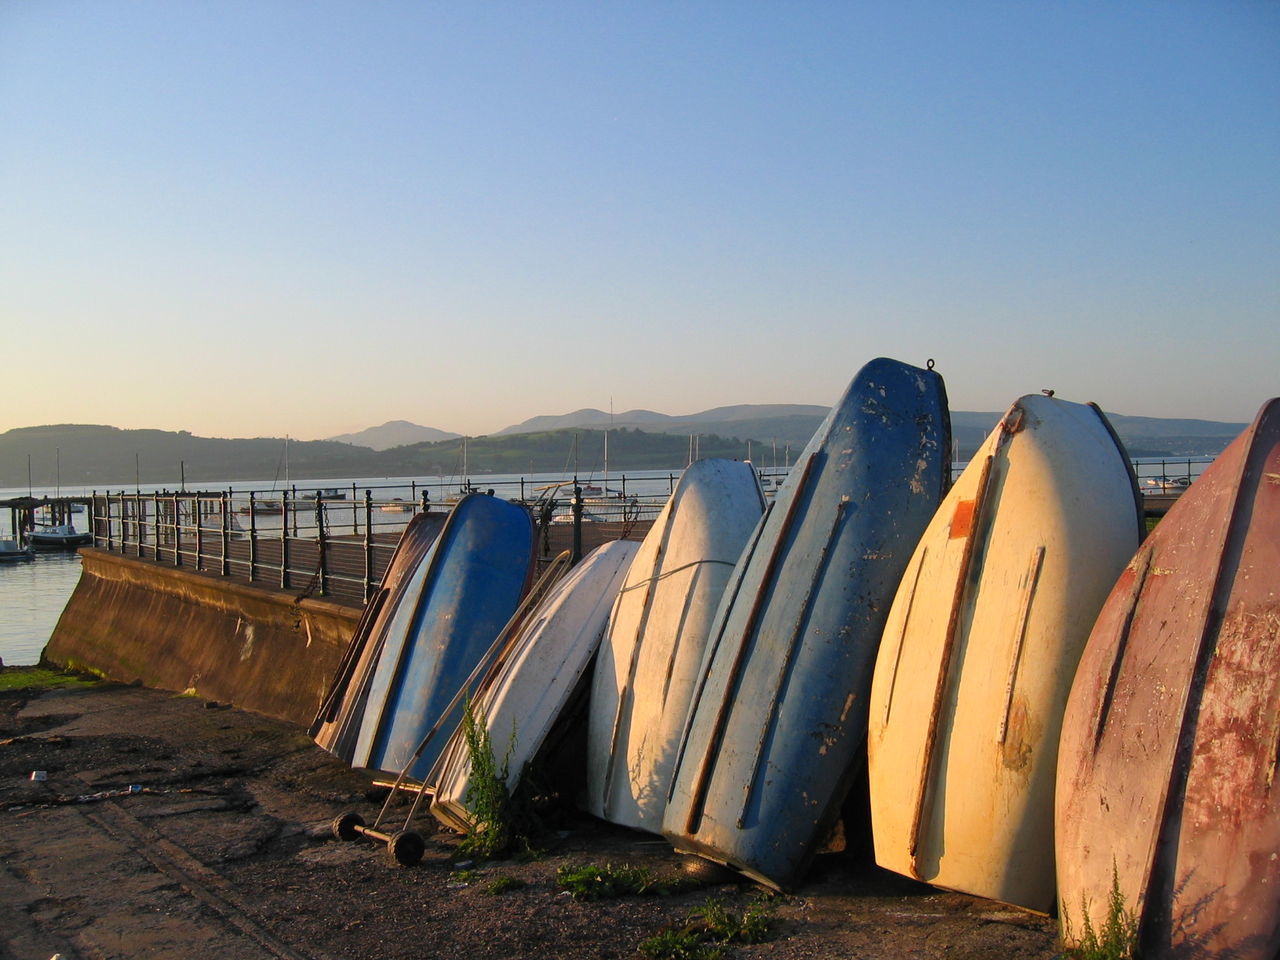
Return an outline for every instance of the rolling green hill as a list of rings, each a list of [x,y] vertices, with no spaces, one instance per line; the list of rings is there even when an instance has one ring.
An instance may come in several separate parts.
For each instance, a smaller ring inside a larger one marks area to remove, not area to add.
[[[110,426],[65,424],[12,429],[0,435],[0,487],[26,488],[29,458],[33,486],[50,488],[60,476],[61,485],[102,489],[132,487],[137,476],[145,486],[177,487],[184,476],[188,487],[204,482],[285,480],[285,440],[281,438],[205,438],[184,431],[124,430]],[[610,432],[609,471],[682,468],[689,459],[689,435],[698,434],[700,456],[746,459],[749,439],[752,458],[763,467],[793,461],[821,421],[824,410],[800,405],[748,405],[706,411],[707,420],[631,411],[645,426],[617,425]],[[597,421],[600,411],[583,411],[564,417],[534,418],[559,429],[521,430],[467,439],[469,474],[555,472],[599,475],[603,468],[604,426],[565,428],[565,420]],[[351,477],[461,476],[463,466],[461,437],[376,450],[335,441],[288,441],[288,477],[318,480]],[[1206,421],[1114,416],[1109,416],[1132,456],[1214,456],[1247,425]],[[953,411],[952,420],[958,458],[967,459],[999,420],[1000,413]]]

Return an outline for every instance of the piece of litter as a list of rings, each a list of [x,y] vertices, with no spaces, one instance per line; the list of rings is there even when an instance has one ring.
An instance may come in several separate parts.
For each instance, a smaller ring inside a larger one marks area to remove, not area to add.
[[[34,782],[45,782],[47,779],[47,771],[41,770],[33,770],[30,774],[29,779]]]

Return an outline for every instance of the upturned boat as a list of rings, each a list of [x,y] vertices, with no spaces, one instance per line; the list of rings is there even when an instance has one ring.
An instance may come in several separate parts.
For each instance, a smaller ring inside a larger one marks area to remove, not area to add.
[[[1054,908],[1053,817],[1054,776],[1062,715],[1075,668],[1099,608],[1141,539],[1144,528],[1139,495],[1128,457],[1099,408],[1035,394],[1016,401],[953,486],[917,546],[894,599],[877,659],[871,693],[868,750],[872,832],[877,864],[920,881],[1048,913]]]
[[[770,506],[737,565],[712,626],[705,670],[693,697],[663,821],[663,832],[678,850],[715,860],[773,887],[788,888],[798,881],[836,820],[865,750],[870,676],[892,596],[913,549],[945,491],[950,437],[944,386],[938,373],[879,358],[863,367],[810,442]]]
[[[455,505],[439,534],[416,563],[402,574],[367,642],[368,655],[337,706],[332,730],[322,730],[316,741],[355,767],[424,779],[444,744],[443,736],[422,752],[417,749],[427,732],[438,726],[447,731],[459,723],[461,706],[449,708],[459,690],[511,617],[530,583],[535,548],[532,521],[526,508],[485,494],[473,494]]]
[[[498,652],[477,685],[472,701],[476,722],[484,725],[496,764],[505,769],[507,789],[514,792],[528,764],[533,761],[561,719],[587,673],[608,622],[609,614],[640,544],[634,541],[618,540],[601,545],[586,556],[548,592]],[[428,779],[434,792],[430,811],[443,823],[465,833],[472,828],[473,812],[468,798],[472,784],[471,754],[461,727],[452,733]]]
[[[675,755],[702,664],[712,620],[735,565],[764,510],[764,497],[751,464],[717,459],[697,460],[687,469],[646,536],[612,612],[593,675],[588,728],[586,809],[598,817],[629,827],[660,834]]]
[[[368,693],[372,671],[380,654],[388,625],[399,606],[413,601],[405,589],[405,581],[416,571],[439,534],[446,514],[417,514],[405,527],[379,584],[366,603],[343,657],[308,732],[322,748],[349,759],[358,727],[352,720],[353,714],[362,710]]]
[[[1129,914],[1136,921],[1137,949],[1143,958],[1221,958],[1271,960],[1280,952],[1280,790],[1275,783],[1280,736],[1280,399],[1271,399],[1253,422],[1178,499],[1122,572],[1102,609],[1085,648],[1068,701],[1060,747],[1055,821],[1060,913],[1065,941],[1073,943]]]

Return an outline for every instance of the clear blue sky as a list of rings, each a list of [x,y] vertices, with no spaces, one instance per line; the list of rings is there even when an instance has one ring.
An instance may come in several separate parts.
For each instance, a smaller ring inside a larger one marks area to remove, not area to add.
[[[1280,387],[1280,3],[1243,0],[1128,2],[516,2],[0,2],[0,313],[5,371],[0,429],[60,421],[190,430],[200,435],[323,437],[399,418],[470,434],[586,406],[683,414],[727,403],[831,403],[867,358],[936,359],[956,410],[996,410],[1041,387],[1121,413],[1247,421]]]

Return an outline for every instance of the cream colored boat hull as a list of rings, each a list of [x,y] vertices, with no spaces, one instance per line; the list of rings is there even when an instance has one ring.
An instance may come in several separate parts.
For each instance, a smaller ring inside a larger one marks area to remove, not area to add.
[[[1017,401],[949,492],[916,549],[891,608],[877,660],[870,699],[869,770],[875,856],[881,866],[933,884],[1046,912],[1054,906],[1053,803],[1058,734],[1074,671],[1093,622],[1116,578],[1139,544],[1142,529],[1138,495],[1125,454],[1098,408],[1030,395]]]

